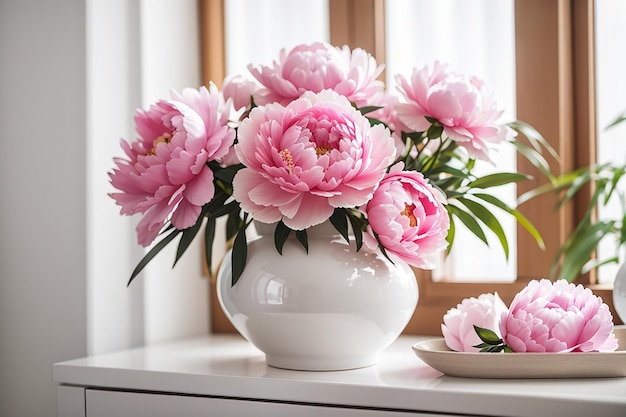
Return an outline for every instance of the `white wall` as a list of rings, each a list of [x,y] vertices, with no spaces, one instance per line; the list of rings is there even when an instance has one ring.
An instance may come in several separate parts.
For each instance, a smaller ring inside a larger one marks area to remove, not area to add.
[[[106,173],[113,167],[112,155],[122,156],[118,138],[134,139],[132,120],[135,109],[167,96],[169,88],[199,87],[199,73],[196,0],[0,0],[0,416],[18,417],[56,416],[56,388],[51,367],[55,362],[168,339],[208,332],[208,281],[201,276],[200,245],[191,248],[172,271],[173,247],[153,262],[130,288],[126,288],[127,278],[142,254],[135,240],[133,225],[135,221],[120,217],[118,208],[106,194],[110,189]]]
[[[52,416],[56,414],[56,389],[52,378],[52,363],[80,356],[86,353],[85,284],[86,207],[85,202],[85,18],[84,0],[0,0],[0,299],[0,416]]]
[[[152,261],[128,289],[126,283],[134,267],[144,254],[137,243],[134,228],[138,217],[127,218],[119,215],[119,208],[106,193],[113,191],[106,173],[113,168],[113,156],[124,156],[119,143],[121,137],[132,142],[136,136],[133,121],[135,108],[146,108],[159,99],[168,98],[170,89],[180,90],[186,87],[200,86],[198,24],[195,0],[86,0],[87,119],[86,133],[87,175],[87,304],[88,354],[97,354],[138,345],[208,332],[208,280],[202,277],[199,238],[172,270],[176,245],[171,245]]]

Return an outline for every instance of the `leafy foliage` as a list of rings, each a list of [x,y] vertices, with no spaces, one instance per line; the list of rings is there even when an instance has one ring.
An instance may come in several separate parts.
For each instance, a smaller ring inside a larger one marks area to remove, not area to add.
[[[481,349],[480,352],[486,352],[491,353],[504,352],[508,353],[512,352],[511,348],[503,342],[503,341],[493,330],[482,328],[478,326],[474,325],[474,329],[481,340],[483,342],[472,347]]]
[[[518,223],[528,231],[543,249],[544,244],[539,232],[519,211],[487,191],[497,187],[530,179],[524,173],[508,172],[495,173],[479,177],[473,172],[477,162],[468,156],[454,141],[443,134],[443,127],[436,119],[429,119],[431,126],[424,132],[402,132],[402,137],[407,145],[405,152],[395,161],[404,163],[406,169],[420,171],[431,183],[445,194],[449,203],[447,207],[451,223],[448,235],[449,251],[453,244],[456,230],[455,219],[461,222],[484,244],[489,245],[487,233],[495,235],[508,259],[510,248],[505,232],[497,217],[493,213],[494,208],[514,217]],[[217,219],[226,215],[226,236],[228,240],[233,239],[232,256],[232,286],[236,283],[244,270],[247,258],[247,239],[245,231],[252,221],[232,196],[232,181],[237,171],[243,168],[241,164],[224,167],[214,161],[207,163],[214,175],[215,197],[203,207],[196,225],[184,230],[175,230],[169,223],[163,233],[171,231],[148,252],[133,271],[129,284],[153,258],[171,241],[180,234],[174,265],[181,258],[204,224],[205,259],[210,268],[212,260],[211,250],[216,234]],[[555,154],[552,149],[536,130],[520,121],[508,125],[527,139],[527,144],[516,137],[508,142],[542,172],[549,176],[550,170],[543,153]],[[354,242],[357,251],[363,247],[363,235],[367,230],[368,222],[364,213],[357,208],[336,208],[329,220],[341,236],[349,243]],[[277,251],[282,254],[284,246],[291,235],[292,230],[281,221],[276,225],[274,240]],[[308,253],[308,239],[306,231],[294,231],[295,239]],[[359,109],[364,114],[380,109],[373,106]],[[381,122],[375,119],[369,119],[372,124]],[[383,254],[387,255],[383,247],[379,245]]]
[[[581,275],[608,263],[614,263],[619,262],[618,252],[602,260],[597,257],[597,247],[604,239],[613,239],[618,250],[626,241],[626,197],[622,181],[626,173],[626,164],[605,163],[592,165],[572,170],[553,178],[551,182],[528,192],[520,197],[521,201],[547,193],[557,192],[560,196],[559,207],[571,201],[574,197],[583,190],[590,190],[590,198],[583,217],[576,227],[559,249],[551,267],[550,274],[551,279],[564,279],[571,282]],[[621,214],[614,218],[597,218],[598,209],[614,200],[618,201]],[[624,113],[610,124],[607,129],[618,125],[626,121]]]
[[[540,248],[544,249],[545,245],[539,232],[521,212],[486,190],[531,179],[527,174],[513,172],[499,172],[478,177],[474,172],[476,161],[460,150],[455,142],[448,138],[442,137],[443,132],[441,124],[436,119],[430,119],[431,127],[425,132],[403,133],[403,139],[411,145],[402,159],[407,169],[415,169],[422,172],[430,181],[434,185],[444,192],[449,203],[447,207],[451,222],[448,238],[449,245],[448,252],[453,246],[457,219],[485,244],[489,246],[488,233],[492,233],[497,239],[507,259],[509,255],[509,243],[502,225],[493,212],[495,208],[513,217],[534,238]],[[508,142],[519,154],[526,158],[542,173],[553,179],[545,154],[557,158],[556,154],[546,141],[533,127],[519,120],[507,126],[521,134]],[[427,152],[435,144],[437,145],[434,151]]]

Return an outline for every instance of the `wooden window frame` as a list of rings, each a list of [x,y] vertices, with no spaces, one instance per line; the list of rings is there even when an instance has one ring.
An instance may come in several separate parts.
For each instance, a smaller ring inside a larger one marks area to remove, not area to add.
[[[560,156],[560,161],[550,161],[554,173],[561,173],[596,161],[594,22],[594,0],[516,0],[515,7],[517,117],[537,128]],[[518,228],[517,246],[518,276],[515,282],[482,282],[470,283],[433,281],[429,271],[415,270],[420,293],[417,310],[404,333],[440,335],[440,323],[445,312],[465,298],[488,292],[497,292],[508,305],[529,280],[546,276],[561,244],[582,217],[589,200],[589,190],[579,194],[574,202],[557,210],[549,211],[556,206],[557,196],[545,195],[525,203],[520,209],[541,232],[546,244],[546,250],[542,251],[524,229]],[[364,48],[373,54],[379,62],[385,62],[385,39],[384,0],[329,0],[330,40],[332,44]],[[203,55],[203,82],[223,80],[225,73],[224,20],[224,0],[200,0],[200,21]],[[222,313],[215,295],[215,291],[211,291],[212,331],[217,332],[235,331]],[[620,323],[614,311],[611,288],[597,285],[593,273],[579,278],[579,282],[591,287],[611,307],[616,323]],[[517,160],[519,171],[534,174],[534,168],[523,158]],[[540,184],[536,182],[518,185],[520,194]]]

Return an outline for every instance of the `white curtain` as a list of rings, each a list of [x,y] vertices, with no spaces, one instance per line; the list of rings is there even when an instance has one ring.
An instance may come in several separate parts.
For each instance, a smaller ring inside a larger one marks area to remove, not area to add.
[[[208,332],[208,280],[201,276],[201,250],[198,245],[190,247],[175,269],[171,268],[174,258],[175,245],[163,251],[127,289],[126,283],[134,267],[145,252],[137,245],[134,228],[138,219],[119,216],[118,208],[106,193],[113,191],[106,174],[113,167],[112,156],[123,156],[119,143],[120,138],[135,140],[133,117],[136,108],[145,108],[158,99],[168,97],[170,89],[180,90],[185,87],[198,87],[200,83],[197,6],[195,0],[111,0],[107,1],[89,0],[87,4],[87,161],[87,197],[88,215],[87,286],[88,354],[96,354],[143,344]]]

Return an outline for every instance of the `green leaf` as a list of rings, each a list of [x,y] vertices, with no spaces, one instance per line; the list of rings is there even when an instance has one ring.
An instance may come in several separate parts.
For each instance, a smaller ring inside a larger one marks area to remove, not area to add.
[[[439,124],[433,124],[428,128],[427,133],[427,137],[430,139],[434,139],[439,138],[442,136],[443,132],[443,126]]]
[[[559,274],[559,279],[564,279],[570,282],[574,281],[580,274],[585,264],[590,258],[601,240],[611,232],[614,226],[614,222],[596,222],[588,227],[584,232],[573,241],[568,246],[564,253],[562,265]]]
[[[528,140],[534,150],[540,153],[542,149],[546,149],[551,156],[558,161],[559,157],[557,152],[541,134],[531,125],[519,120],[508,124],[510,127],[519,132],[523,134]],[[519,143],[519,141],[517,140],[514,142]]]
[[[308,243],[308,238],[306,230],[297,230],[295,234],[297,239],[298,240],[305,250],[308,255],[309,246]]]
[[[499,199],[489,194],[477,193],[472,196],[483,200],[497,207],[513,216],[520,225],[525,228],[534,239],[542,250],[545,250],[545,243],[539,232],[531,222],[519,211],[510,207]]]
[[[619,116],[604,129],[607,130],[622,123],[622,122],[626,121],[626,112],[624,113],[623,113]]]
[[[199,231],[203,222],[204,218],[203,216],[200,216],[194,225],[186,229],[182,229],[182,236],[179,242],[173,266],[175,266],[185,252],[188,248]]]
[[[206,224],[205,228],[204,237],[204,250],[205,260],[207,267],[210,273],[212,266],[212,250],[215,237],[216,227],[216,218],[209,217]]]
[[[456,232],[455,223],[452,217],[450,217],[450,225],[446,239],[448,243],[448,246],[446,251],[446,255],[450,255],[449,254],[452,248],[455,236],[455,230]]]
[[[213,161],[209,165],[213,172],[215,177],[216,178],[229,184],[233,184],[232,183],[234,176],[240,169],[244,168],[244,164],[239,164],[225,167],[221,167],[217,162]]]
[[[612,263],[616,263],[615,264],[619,263],[619,258],[618,256],[614,256],[603,260],[593,259],[589,260],[584,266],[581,271],[582,274],[586,273],[601,266]]]
[[[550,166],[548,162],[543,156],[542,154],[533,149],[518,142],[512,142],[518,153],[522,155],[525,158],[544,175],[549,178],[553,177]]]
[[[379,125],[380,124],[386,126],[384,127],[388,127],[387,124],[380,120],[376,118],[368,117],[366,117],[371,126]]]
[[[482,222],[496,235],[505,253],[506,260],[509,256],[509,247],[505,232],[497,218],[484,206],[476,202],[466,198],[458,198],[458,201],[464,205]]]
[[[619,236],[618,245],[620,246],[624,243],[626,242],[626,212],[624,212],[621,220],[621,224]]]
[[[282,220],[277,223],[277,225],[274,234],[274,240],[275,246],[279,254],[282,255],[283,247],[289,236],[292,230],[284,224]]]
[[[235,285],[241,276],[245,267],[247,260],[247,239],[246,232],[244,226],[239,232],[235,238],[233,245],[232,252],[232,261],[231,265],[232,277],[232,281],[231,286]]]
[[[513,173],[495,173],[477,179],[469,183],[467,187],[476,188],[487,188],[494,187],[526,180],[530,178],[526,174]]]
[[[175,228],[171,233],[164,238],[155,245],[153,247],[141,260],[137,265],[133,271],[127,285],[128,287],[134,279],[155,256],[177,236],[182,231]]]
[[[424,176],[433,180],[437,178],[440,174],[444,174],[444,176],[452,176],[464,178],[468,176],[464,170],[447,165],[440,165],[442,166],[437,166],[428,170],[423,172]]]
[[[383,108],[382,106],[366,106],[358,108],[359,112],[363,115],[365,115],[369,113]]]
[[[487,239],[481,227],[474,217],[470,214],[455,206],[451,204],[449,204],[446,206],[449,213],[458,217],[465,226],[475,235],[482,241],[487,245],[488,245]]]
[[[492,330],[473,325],[474,330],[481,340],[485,344],[494,346],[503,343],[502,339]]]
[[[222,210],[225,203],[230,197],[230,195],[220,189],[216,189],[215,197],[208,203],[203,206],[203,212],[205,215],[217,217],[214,213],[218,212]]]
[[[333,213],[329,219],[331,223],[347,242],[349,242],[349,237],[348,222],[346,216],[346,212],[342,209],[335,209]]]
[[[546,183],[527,192],[518,197],[517,204],[520,205],[531,199],[547,193],[550,193],[564,189],[568,187],[580,177],[589,173],[589,168],[584,168],[578,170],[566,173],[552,179],[550,183]]]
[[[242,227],[243,223],[240,216],[240,210],[237,208],[230,212],[228,215],[226,223],[226,240],[230,240],[239,232]]]
[[[360,218],[356,216],[350,212],[346,212],[347,216],[351,224],[355,239],[357,253],[362,247],[363,243],[363,229],[365,228],[366,222],[365,220]]]
[[[569,189],[565,192],[565,196],[560,200],[559,206],[563,205],[574,198],[574,197],[584,186],[593,181],[593,176],[591,172],[587,171],[579,174],[577,178],[573,179],[569,185]],[[608,180],[604,179],[600,179],[597,183],[597,186],[595,191],[596,195],[595,200],[597,201],[601,195],[604,191]]]
[[[482,352],[492,353],[505,352],[514,352],[508,346],[503,344],[491,346],[487,345],[488,346],[482,346],[482,344],[474,347],[484,347],[479,351]]]
[[[233,200],[227,204],[221,203],[223,204],[216,209],[209,212],[209,216],[217,218],[230,213],[235,212],[239,213],[240,209],[240,205],[237,201]]]

